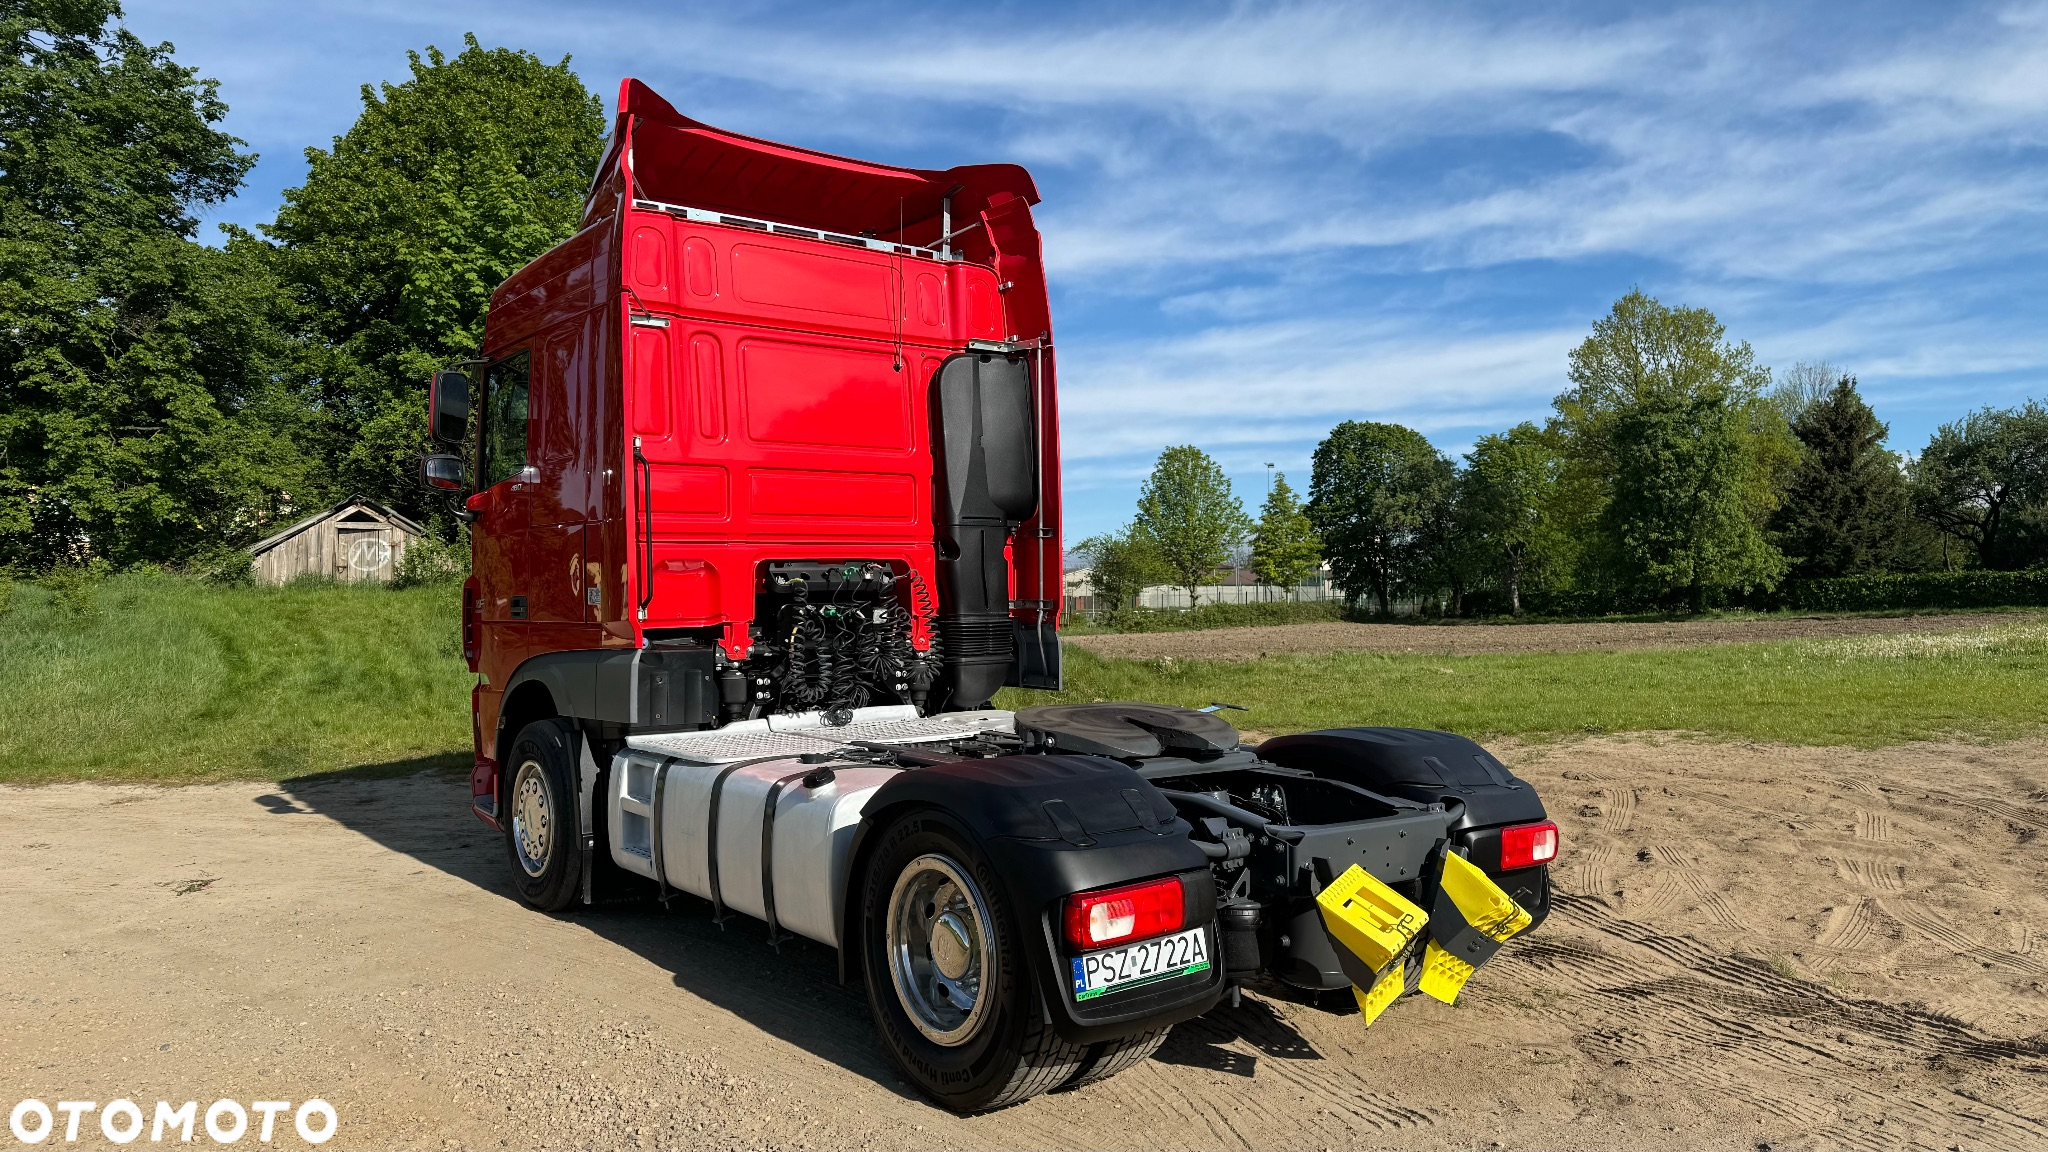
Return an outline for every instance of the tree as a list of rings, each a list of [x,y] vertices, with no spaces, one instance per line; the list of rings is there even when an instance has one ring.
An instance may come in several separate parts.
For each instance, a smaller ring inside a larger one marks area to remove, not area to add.
[[[1533,554],[1545,537],[1549,511],[1557,489],[1561,461],[1553,440],[1533,424],[1525,422],[1502,434],[1481,436],[1466,458],[1468,463],[1462,476],[1459,502],[1471,534],[1497,559],[1512,614],[1521,616],[1523,579]]]
[[[1694,612],[1703,609],[1714,592],[1774,586],[1784,571],[1784,559],[1768,542],[1744,504],[1745,434],[1741,413],[1724,394],[1703,393],[1690,396],[1657,393],[1622,409],[1612,426],[1612,444],[1617,465],[1613,498],[1602,517],[1603,534],[1612,544],[1625,590],[1667,605],[1679,599]]]
[[[567,57],[552,66],[523,51],[484,48],[470,35],[452,60],[434,48],[410,55],[411,79],[362,91],[363,111],[330,150],[309,149],[306,183],[285,192],[285,204],[266,234],[280,246],[280,267],[306,310],[306,333],[321,351],[307,367],[328,419],[326,449],[337,487],[417,510],[422,502],[412,478],[414,462],[426,443],[424,377],[447,361],[477,352],[490,294],[509,274],[575,231],[606,129],[601,104],[569,69]]]
[[[1771,586],[1783,564],[1762,534],[1799,450],[1781,411],[1764,393],[1771,379],[1747,343],[1730,342],[1721,323],[1706,308],[1670,307],[1634,289],[1619,299],[1569,357],[1570,390],[1556,398],[1550,428],[1565,450],[1559,501],[1598,542],[1582,554],[1595,566],[1582,577],[1610,592],[1667,598],[1680,590],[1697,599],[1744,583]],[[1689,447],[1668,437],[1710,432],[1713,442]],[[1681,491],[1685,483],[1722,485],[1714,490]],[[1646,507],[1616,507],[1624,499],[1649,499]],[[1747,521],[1747,529],[1737,529],[1734,514]],[[1670,533],[1710,533],[1679,538]]]
[[[1390,613],[1392,590],[1420,569],[1426,530],[1448,498],[1454,478],[1454,467],[1419,433],[1401,425],[1347,420],[1336,427],[1315,449],[1308,516],[1322,538],[1335,581],[1354,605],[1359,596],[1370,591],[1382,615]]]
[[[1830,363],[1800,361],[1781,375],[1769,389],[1767,395],[1772,404],[1779,409],[1788,425],[1795,425],[1810,407],[1827,399],[1833,392],[1837,383],[1845,374]]]
[[[1251,564],[1262,583],[1288,589],[1291,594],[1317,568],[1321,558],[1321,541],[1283,473],[1276,473],[1259,521],[1253,531]]]
[[[1911,470],[1912,503],[1916,512],[1942,533],[1971,547],[1981,565],[1993,568],[2021,568],[2048,560],[2048,527],[2042,520],[2048,509],[2048,408],[2034,400],[2020,408],[2001,410],[1986,408],[1939,428]]]
[[[1073,550],[1089,565],[1089,581],[1099,601],[1107,602],[1112,612],[1134,608],[1138,597],[1145,587],[1161,582],[1170,575],[1146,535],[1128,525],[1116,531],[1095,536],[1080,542]]]
[[[291,437],[306,409],[280,382],[277,293],[256,253],[241,243],[214,250],[195,242],[199,210],[231,197],[256,159],[217,126],[227,112],[212,81],[175,62],[170,44],[148,45],[117,24],[122,12],[115,0],[12,1],[0,6],[0,563],[39,567],[91,559],[119,563],[175,561],[226,539],[247,538],[290,505],[285,493],[301,490],[305,470]]]
[[[1873,573],[1890,569],[1900,553],[1910,511],[1907,487],[1897,456],[1882,446],[1888,431],[1858,394],[1854,376],[1840,375],[1823,395],[1801,405],[1791,428],[1803,446],[1782,502],[1771,522],[1775,541],[1791,562],[1790,574],[1804,579]]]
[[[1196,604],[1198,585],[1229,559],[1232,549],[1250,529],[1249,521],[1222,468],[1195,446],[1173,446],[1163,451],[1140,494],[1135,528],[1144,535],[1169,573],[1189,592],[1191,608]]]

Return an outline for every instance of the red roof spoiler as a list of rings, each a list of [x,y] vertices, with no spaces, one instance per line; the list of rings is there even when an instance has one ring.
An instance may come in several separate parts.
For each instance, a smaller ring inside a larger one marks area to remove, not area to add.
[[[631,195],[635,198],[675,204],[849,234],[865,234],[900,243],[925,245],[937,242],[942,198],[952,192],[956,228],[995,203],[1017,197],[1034,206],[1041,199],[1027,170],[1012,164],[967,165],[942,171],[903,168],[854,160],[720,130],[684,116],[639,80],[623,80],[610,145],[593,182],[593,192],[607,183],[620,165],[622,147],[630,140]]]

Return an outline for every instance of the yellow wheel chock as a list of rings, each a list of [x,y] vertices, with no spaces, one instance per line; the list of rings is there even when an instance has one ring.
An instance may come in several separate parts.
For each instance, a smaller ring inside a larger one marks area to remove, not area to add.
[[[1478,965],[1491,958],[1500,945],[1531,925],[1533,917],[1477,867],[1455,854],[1446,853],[1439,889],[1430,920],[1432,937],[1426,945],[1419,990],[1445,1003],[1452,1004]]]
[[[1360,973],[1347,963],[1347,973],[1354,977],[1354,993],[1368,1027],[1404,991],[1405,963],[1430,920],[1422,909],[1355,864],[1322,889],[1316,898],[1324,925],[1341,952],[1349,952],[1368,972]]]

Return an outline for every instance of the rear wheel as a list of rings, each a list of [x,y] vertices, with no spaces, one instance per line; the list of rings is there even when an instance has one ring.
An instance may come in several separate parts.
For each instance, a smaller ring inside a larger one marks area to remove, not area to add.
[[[573,808],[574,768],[569,734],[560,721],[551,719],[533,722],[520,731],[513,744],[505,803],[507,818],[503,824],[515,891],[522,902],[544,912],[558,912],[572,905],[580,894],[583,862]]]
[[[1001,883],[970,834],[939,812],[924,810],[901,815],[885,827],[863,883],[863,959],[868,998],[881,1043],[892,1060],[921,1091],[949,1109],[967,1113],[1006,1106],[1065,1084],[1085,1064],[1091,1046],[1067,1044],[1054,1031],[1030,977],[1026,935]]]

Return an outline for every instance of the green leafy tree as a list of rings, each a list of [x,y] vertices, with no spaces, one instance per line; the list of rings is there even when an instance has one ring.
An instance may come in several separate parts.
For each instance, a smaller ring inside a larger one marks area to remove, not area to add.
[[[111,0],[11,0],[0,4],[0,563],[42,569],[59,564],[173,561],[229,538],[244,539],[288,509],[305,471],[292,437],[306,409],[280,382],[277,293],[256,251],[235,242],[222,251],[196,243],[197,212],[232,196],[255,159],[217,126],[227,111],[214,84],[175,62],[170,44],[147,45],[118,24],[122,10]]]
[[[1810,407],[1825,400],[1832,394],[1838,381],[1846,374],[1828,362],[1812,362],[1800,361],[1777,377],[1766,394],[1771,403],[1778,408],[1788,425],[1796,425]]]
[[[1116,531],[1087,538],[1073,549],[1089,566],[1089,581],[1099,601],[1115,612],[1133,609],[1144,587],[1162,582],[1170,576],[1147,536],[1129,525]]]
[[[1582,581],[1619,595],[1667,599],[1681,591],[1697,600],[1736,586],[1771,586],[1784,566],[1762,534],[1799,455],[1781,408],[1766,393],[1771,378],[1746,342],[1732,342],[1709,309],[1667,306],[1637,289],[1621,297],[1569,357],[1570,390],[1557,398],[1550,428],[1564,449],[1558,508],[1576,530],[1593,536],[1597,546],[1582,550]],[[1710,430],[1715,440],[1692,451],[1667,437]],[[1725,487],[1684,493],[1674,485],[1710,483]],[[1669,535],[1684,532],[1720,534],[1689,539]],[[1645,507],[1617,506],[1638,498],[1652,501]],[[1729,507],[1749,526],[1738,530]]]
[[[1226,562],[1251,525],[1221,466],[1195,446],[1172,446],[1163,451],[1141,491],[1134,527],[1146,537],[1163,566],[1189,594],[1191,608],[1197,603],[1197,586]]]
[[[1455,477],[1454,466],[1419,433],[1402,425],[1348,420],[1335,428],[1315,449],[1308,516],[1321,537],[1334,579],[1353,605],[1361,595],[1371,592],[1382,615],[1390,613],[1393,590],[1420,572],[1426,562],[1430,528],[1448,500]]]
[[[1321,559],[1322,543],[1284,473],[1276,473],[1260,518],[1253,530],[1251,545],[1251,565],[1261,581],[1267,585],[1288,588],[1291,597],[1302,582],[1317,569]]]
[[[1985,408],[1939,428],[1911,470],[1914,511],[1945,535],[1967,546],[1985,568],[2023,568],[2048,561],[2048,407],[2031,400],[2021,408],[2000,410]]]
[[[1655,394],[1623,408],[1612,425],[1612,444],[1617,465],[1612,499],[1600,522],[1628,591],[1659,603],[1682,603],[1695,612],[1705,607],[1715,594],[1728,590],[1774,587],[1786,567],[1783,557],[1767,541],[1745,502],[1745,431],[1741,414],[1725,396],[1708,392],[1694,395]]]
[[[1534,424],[1523,422],[1505,433],[1481,436],[1467,457],[1468,464],[1461,477],[1459,503],[1470,534],[1496,563],[1513,615],[1523,614],[1522,593],[1525,575],[1552,536],[1551,513],[1557,495],[1561,462],[1554,440]]]
[[[264,230],[279,246],[279,266],[304,307],[306,334],[317,351],[305,368],[320,397],[335,491],[360,492],[415,511],[422,503],[412,477],[415,460],[426,444],[424,379],[437,365],[478,351],[490,295],[509,274],[575,231],[606,129],[601,104],[569,69],[567,57],[552,66],[523,51],[484,48],[471,35],[453,59],[434,49],[410,55],[411,79],[362,91],[363,109],[353,126],[327,150],[309,149],[306,183],[288,191],[275,223]]]
[[[1892,569],[1900,554],[1909,525],[1910,506],[1906,481],[1897,456],[1882,446],[1888,431],[1860,396],[1853,376],[1840,375],[1823,395],[1800,404],[1791,428],[1803,446],[1782,501],[1772,520],[1773,538],[1791,562],[1790,574],[1804,579],[1875,573]]]

